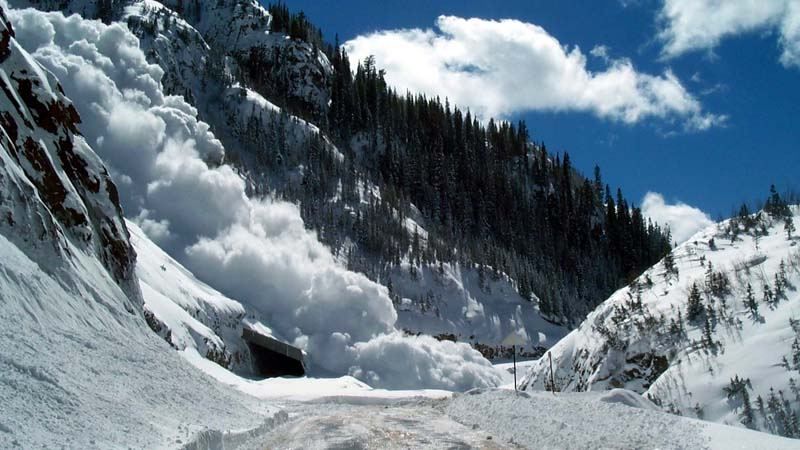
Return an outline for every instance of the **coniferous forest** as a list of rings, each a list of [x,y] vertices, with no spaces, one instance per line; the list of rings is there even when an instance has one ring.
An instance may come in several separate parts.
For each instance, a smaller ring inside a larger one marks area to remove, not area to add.
[[[482,120],[443,99],[397,92],[388,85],[372,57],[358,63],[354,72],[346,51],[337,44],[321,44],[321,33],[302,13],[292,14],[282,2],[271,6],[273,31],[284,32],[326,54],[334,70],[327,82],[331,102],[326,112],[288,98],[278,103],[292,114],[313,121],[346,157],[341,161],[330,152],[325,138],[318,134],[300,142],[290,139],[288,113],[275,114],[270,118],[253,118],[239,138],[257,159],[246,168],[247,173],[272,173],[270,188],[275,188],[275,179],[285,168],[300,165],[304,168],[301,184],[277,184],[280,195],[300,203],[304,221],[354,269],[388,283],[389,271],[406,258],[418,265],[451,262],[477,266],[481,276],[510,275],[524,298],[537,298],[543,315],[561,323],[576,323],[614,291],[660,260],[670,249],[670,232],[649,221],[618,189],[612,190],[604,181],[597,166],[591,179],[575,171],[568,153],[551,154],[543,143],[535,143],[525,122]],[[240,59],[241,77],[267,91],[286,92],[278,60],[248,54]],[[418,212],[423,216],[427,240],[405,223]],[[256,181],[256,189],[269,190],[262,182]],[[381,195],[366,195],[374,186]]]

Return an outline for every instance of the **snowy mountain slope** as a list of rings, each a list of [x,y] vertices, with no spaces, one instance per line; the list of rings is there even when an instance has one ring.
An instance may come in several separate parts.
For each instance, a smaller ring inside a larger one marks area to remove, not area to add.
[[[179,429],[183,439],[209,427],[220,429],[255,427],[263,422],[268,409],[215,382],[189,366],[147,327],[141,315],[142,299],[133,270],[136,255],[130,245],[115,188],[99,158],[75,130],[81,120],[55,78],[18,45],[5,16],[5,4],[0,1],[0,58],[2,147],[0,153],[0,320],[3,324],[0,337],[0,448],[51,447],[57,443],[69,448],[158,447],[179,444],[174,439]]]
[[[194,349],[200,354],[224,367],[246,373],[250,371],[250,353],[241,338],[246,311],[242,304],[225,296],[197,279],[186,269],[151,241],[135,223],[128,221],[126,224],[131,233],[131,242],[137,252],[136,272],[142,291],[145,315],[151,327],[177,350]]]
[[[148,328],[141,316],[127,312],[124,305],[131,301],[96,259],[73,247],[68,267],[56,275],[46,272],[2,234],[0,239],[0,319],[5,325],[0,333],[0,409],[0,448],[48,448],[58,443],[70,448],[158,448],[175,446],[205,429],[227,430],[257,427],[276,410],[225,387],[191,367]]]
[[[346,270],[306,227],[296,205],[269,198],[254,198],[247,195],[246,182],[231,166],[223,164],[225,147],[197,116],[198,111],[180,97],[165,95],[159,80],[165,71],[147,61],[137,39],[123,26],[28,9],[10,11],[22,41],[38,61],[57,74],[83,119],[81,130],[110,168],[120,188],[120,198],[127,215],[143,229],[147,236],[204,282],[243,305],[248,316],[263,318],[275,336],[308,351],[308,368],[316,373],[343,375],[350,374],[379,387],[412,388],[425,387],[461,390],[500,383],[499,373],[469,345],[437,341],[429,337],[405,337],[395,326],[397,315],[384,287],[359,274]],[[224,330],[214,330],[220,343],[203,328],[215,329],[213,307],[204,312],[188,311],[201,324],[190,322],[177,306],[187,304],[181,299],[164,300],[171,294],[154,283],[147,289],[156,304],[166,305],[160,323],[176,318],[179,346],[195,346],[207,356],[225,363],[227,359],[222,343],[234,359],[242,340],[233,331],[234,316],[226,316]],[[175,345],[155,320],[150,323]],[[78,36],[81,46],[73,45]]]
[[[411,332],[418,332],[474,344],[489,358],[510,358],[511,347],[500,344],[509,334],[515,333],[526,341],[525,345],[516,347],[519,354],[537,355],[558,341],[567,334],[567,329],[544,320],[533,302],[522,299],[510,279],[506,275],[481,274],[479,269],[444,262],[440,267],[423,265],[414,269],[412,276],[410,263],[403,265],[391,272],[392,290],[397,293],[394,298],[396,308],[398,312],[398,326]]]
[[[788,234],[782,217],[761,212],[757,215],[738,217],[710,227],[674,250],[664,261],[646,272],[630,286],[619,290],[586,319],[584,323],[550,350],[554,367],[556,388],[563,391],[599,390],[622,387],[644,394],[671,411],[716,422],[736,424],[797,438],[797,412],[800,407],[796,381],[800,376],[796,356],[800,347],[800,293],[796,288],[800,283],[800,254],[796,236]],[[549,360],[546,356],[533,365],[524,382],[528,390],[550,388]],[[795,223],[799,218],[800,208],[789,209]]]
[[[211,124],[216,136],[231,150],[226,158],[236,157],[238,167],[247,168],[249,190],[264,195],[264,183],[279,191],[306,189],[304,175],[316,168],[307,166],[309,148],[323,146],[343,172],[348,172],[351,162],[323,135],[317,136],[319,129],[313,124],[288,114],[265,97],[269,92],[252,83],[245,87],[248,77],[238,76],[241,80],[229,86],[241,71],[241,59],[234,50],[252,45],[291,45],[293,52],[304,52],[305,56],[281,61],[279,65],[289,71],[285,76],[288,80],[305,80],[300,85],[304,91],[324,90],[324,85],[317,82],[318,77],[307,73],[322,73],[330,70],[326,62],[310,63],[313,52],[305,43],[288,40],[283,35],[268,35],[257,17],[262,10],[253,9],[254,19],[241,12],[252,8],[248,1],[222,3],[216,6],[210,2],[202,2],[198,18],[186,8],[181,15],[166,6],[176,6],[170,3],[125,1],[114,5],[113,18],[124,21],[138,37],[149,62],[158,64],[164,72],[162,79],[165,91],[183,95],[197,107],[196,114]],[[402,328],[414,333],[452,334],[460,341],[474,344],[487,356],[498,355],[495,349],[506,334],[517,330],[531,338],[531,347],[548,346],[566,333],[566,328],[552,325],[541,318],[534,304],[516,294],[513,281],[504,276],[492,281],[493,289],[479,289],[476,270],[462,266],[438,277],[435,265],[424,263],[417,268],[425,277],[414,277],[409,270],[397,269],[391,273]],[[57,8],[97,16],[86,2],[15,2],[13,4],[33,4],[38,7]],[[356,208],[367,208],[372,201],[383,194],[366,179]],[[229,34],[230,22],[244,21],[248,24],[241,33]],[[344,241],[357,238],[349,231],[326,228],[324,233],[345,234]],[[438,316],[427,309],[432,298],[441,304]],[[341,198],[319,198],[320,203],[341,204]],[[220,40],[235,38],[242,40],[242,45]],[[142,224],[152,223],[153,218],[148,216]],[[427,234],[421,226],[417,229],[422,236]],[[356,215],[358,210],[341,211]],[[292,71],[304,71],[305,75],[297,75]],[[546,341],[539,338],[540,332],[546,336]]]
[[[165,80],[168,92],[181,95],[193,94],[194,104],[201,108],[208,93],[212,96],[218,92],[206,92],[200,84],[207,64],[217,65],[210,70],[227,70],[238,75],[242,70],[241,65],[248,62],[259,66],[257,89],[267,97],[279,96],[286,101],[297,102],[313,109],[320,118],[326,110],[329,100],[327,85],[331,69],[326,57],[307,43],[290,39],[285,35],[268,33],[270,14],[255,0],[185,2],[181,0],[125,0],[110,2],[104,7],[101,2],[82,0],[14,0],[9,3],[15,7],[34,7],[44,10],[60,10],[66,13],[77,13],[84,17],[127,23],[143,42],[143,47],[149,50],[168,75]]]
[[[4,95],[1,100],[2,116],[3,169],[0,211],[3,217],[0,229],[33,258],[41,261],[47,270],[54,272],[58,269],[58,260],[70,252],[67,240],[82,251],[95,255],[124,289],[131,294],[134,304],[138,291],[133,275],[134,254],[127,241],[128,235],[121,217],[117,191],[102,163],[76,131],[80,119],[73,105],[66,99],[56,79],[42,68],[17,44],[11,26],[3,15],[0,61],[3,65],[0,80]],[[141,305],[128,305],[130,311]],[[17,232],[22,225],[24,233]]]

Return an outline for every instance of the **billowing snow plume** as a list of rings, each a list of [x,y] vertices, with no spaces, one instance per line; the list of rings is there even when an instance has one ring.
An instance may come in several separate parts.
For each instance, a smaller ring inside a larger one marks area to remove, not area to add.
[[[21,44],[59,78],[83,118],[82,133],[108,165],[121,190],[124,211],[156,242],[210,284],[257,311],[272,327],[277,335],[307,349],[316,368],[336,373],[351,373],[379,386],[426,387],[462,389],[499,383],[498,375],[486,360],[465,344],[440,343],[430,338],[403,338],[395,328],[397,317],[386,289],[362,275],[343,270],[313,233],[306,230],[296,205],[276,201],[248,199],[244,181],[223,161],[224,149],[205,124],[196,119],[196,110],[180,97],[164,96],[160,83],[162,69],[147,62],[136,38],[125,27],[32,10],[18,10],[11,13]]]

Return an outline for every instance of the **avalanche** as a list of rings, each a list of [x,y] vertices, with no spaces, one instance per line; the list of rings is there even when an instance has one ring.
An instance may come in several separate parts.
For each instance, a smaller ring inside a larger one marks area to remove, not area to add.
[[[58,10],[125,24],[139,39],[139,45],[149,62],[163,71],[161,82],[164,92],[182,95],[196,110],[192,113],[214,129],[214,135],[226,146],[225,158],[244,173],[246,191],[260,193],[270,190],[282,195],[304,189],[307,174],[316,170],[307,163],[312,148],[321,147],[332,156],[341,171],[347,171],[350,164],[362,164],[350,154],[358,148],[336,148],[318,126],[275,105],[281,100],[303,105],[314,121],[328,120],[323,110],[328,106],[332,68],[324,53],[313,49],[310,44],[268,31],[269,14],[254,0],[240,0],[228,2],[193,2],[127,0],[114,2],[106,12],[98,11],[97,3],[83,0],[12,0],[12,4]],[[444,261],[440,264],[422,261],[414,265],[405,262],[384,275],[359,267],[375,282],[394,285],[391,297],[398,315],[396,327],[410,334],[422,333],[474,344],[487,356],[502,356],[510,350],[497,346],[512,331],[527,336],[531,344],[524,351],[540,352],[567,334],[567,327],[552,324],[540,316],[537,303],[518,294],[514,280],[504,274],[494,274],[486,284],[475,265]],[[340,193],[328,199],[319,192],[302,203],[316,202],[331,209],[334,216],[365,214],[370,204],[381,201],[384,194],[368,177],[359,182],[359,198],[352,204],[342,201]],[[181,224],[173,220],[169,225],[151,206],[147,212],[133,219],[161,246],[177,245],[170,253],[192,270],[199,271],[184,255],[178,254],[187,243],[178,245],[173,241],[180,236],[167,234],[170,228]],[[304,225],[321,231],[322,235],[336,235],[337,265],[347,264],[345,256],[355,237],[349,227],[308,222]],[[261,84],[242,75],[252,68],[252,59],[259,61],[255,66],[270,72],[285,85],[277,93],[274,86]],[[426,222],[412,204],[412,217],[403,222],[411,236],[416,229],[423,241],[427,239]],[[238,300],[253,293],[232,292],[213,283],[216,287]],[[278,168],[271,168],[265,161],[281,160]]]
[[[119,183],[124,211],[155,241],[200,278],[241,303],[279,337],[308,351],[312,369],[326,373],[351,374],[382,387],[428,387],[458,390],[498,384],[499,376],[489,363],[467,345],[444,342],[425,337],[403,337],[395,327],[397,315],[384,287],[341,267],[313,233],[307,231],[295,205],[274,200],[247,198],[244,180],[228,165],[220,164],[225,150],[206,125],[196,118],[197,111],[180,97],[163,95],[160,79],[164,70],[147,62],[136,38],[123,26],[28,9],[10,11],[21,43],[30,50],[34,58],[60,79],[66,93],[75,99],[75,105],[82,118],[81,132],[108,164],[112,175]],[[218,355],[224,344],[211,338],[205,354]],[[170,322],[179,311],[155,308],[150,312],[171,315]],[[242,346],[235,337],[229,346]]]

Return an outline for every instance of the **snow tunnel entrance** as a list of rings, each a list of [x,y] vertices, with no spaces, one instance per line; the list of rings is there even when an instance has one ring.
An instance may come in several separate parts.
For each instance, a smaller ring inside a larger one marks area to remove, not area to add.
[[[300,349],[280,341],[272,337],[260,333],[244,327],[242,337],[248,345],[253,361],[253,368],[256,374],[265,378],[288,376],[302,376],[306,373],[303,361],[303,353]]]

